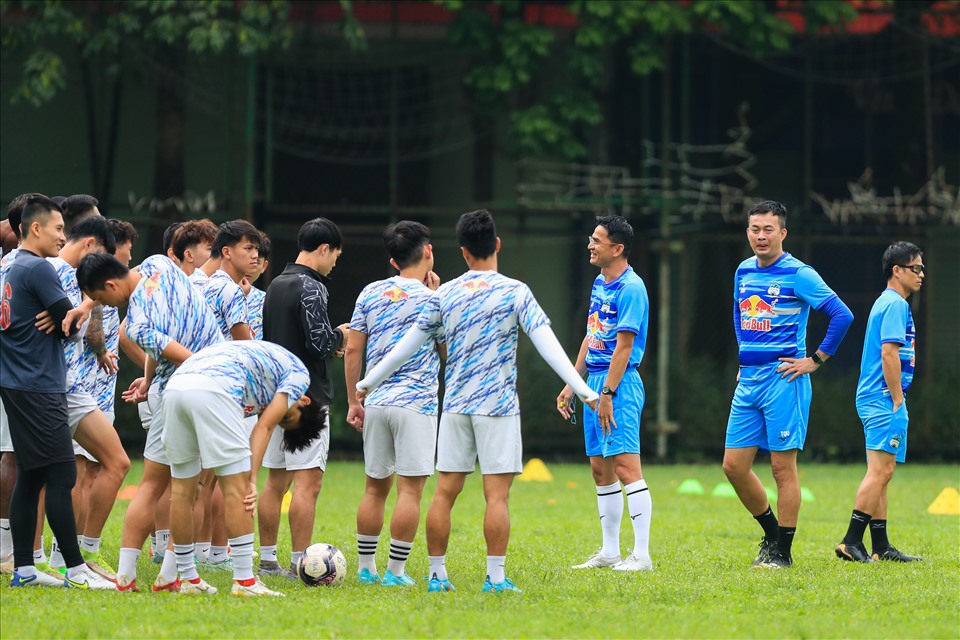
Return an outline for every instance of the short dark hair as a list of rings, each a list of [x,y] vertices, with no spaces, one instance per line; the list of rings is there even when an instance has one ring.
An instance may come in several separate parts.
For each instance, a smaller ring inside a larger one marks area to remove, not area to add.
[[[892,244],[885,250],[882,260],[883,273],[886,280],[889,280],[892,276],[892,270],[894,266],[902,266],[908,263],[916,257],[922,257],[922,250],[915,244],[905,241],[899,241]]]
[[[430,232],[426,226],[417,222],[404,220],[389,226],[385,229],[383,236],[384,243],[389,254],[399,268],[403,269],[416,264],[422,259],[425,246],[430,243]]]
[[[208,219],[193,220],[180,224],[173,234],[169,245],[177,259],[183,261],[185,254],[185,250],[190,247],[205,242],[213,243],[216,238],[218,230],[216,225]]]
[[[72,229],[67,238],[68,242],[78,241],[88,237],[92,237],[96,239],[98,244],[104,247],[107,253],[113,254],[116,250],[116,245],[114,236],[110,222],[105,218],[101,216],[93,216],[80,220]]]
[[[272,248],[272,242],[269,236],[264,232],[260,230],[260,239],[258,251],[258,257],[264,260],[268,259]]]
[[[629,256],[632,246],[634,229],[624,217],[617,215],[611,215],[609,216],[598,216],[596,219],[597,225],[605,228],[609,237],[612,242],[624,245],[624,257]]]
[[[27,193],[16,196],[9,204],[7,208],[8,221],[17,239],[20,240],[22,236],[21,228],[22,216],[22,212],[24,207],[27,202],[28,198],[43,195],[39,193]],[[55,201],[52,197],[50,200],[57,204]]]
[[[162,238],[162,251],[164,254],[171,249],[174,237],[176,232],[184,223],[179,221],[171,224],[165,229]]]
[[[245,238],[251,242],[259,245],[260,237],[260,233],[252,224],[245,220],[241,219],[226,222],[220,225],[218,231],[211,248],[211,253],[214,257],[218,257],[222,256],[222,248],[228,246],[233,246],[242,242]]]
[[[777,217],[781,228],[786,230],[787,211],[786,207],[781,203],[773,200],[765,200],[756,203],[750,208],[747,214],[747,223],[749,227],[751,216],[760,214],[771,213]]]
[[[90,292],[104,289],[106,281],[112,279],[124,279],[130,272],[129,268],[112,255],[103,253],[93,253],[87,255],[80,261],[76,273],[79,288],[84,292]]]
[[[343,244],[343,238],[339,227],[329,219],[318,217],[303,224],[298,235],[298,251],[313,252],[322,245],[327,244],[333,249],[341,248]]]
[[[39,219],[43,220],[53,212],[61,212],[60,207],[45,195],[37,193],[23,195],[23,203],[20,210],[20,220],[21,232],[23,228],[29,228],[33,221]]]
[[[97,198],[86,194],[76,194],[68,197],[64,200],[61,206],[65,225],[65,232],[69,234],[75,224],[86,217],[91,214],[93,209],[98,206],[99,202]]]
[[[138,237],[138,233],[132,223],[122,220],[112,218],[108,220],[111,226],[116,244],[121,245],[127,242],[134,243]]]
[[[56,203],[62,210],[63,205],[67,198],[63,196],[50,196],[50,199]]]
[[[467,250],[474,258],[481,259],[487,258],[495,253],[497,237],[496,226],[492,215],[486,208],[462,214],[456,226],[456,234],[459,245]]]
[[[301,407],[300,428],[292,429],[284,429],[282,433],[282,449],[289,452],[294,453],[306,449],[313,441],[317,439],[326,427],[327,409],[316,395],[308,391],[305,395],[310,398],[311,402]]]

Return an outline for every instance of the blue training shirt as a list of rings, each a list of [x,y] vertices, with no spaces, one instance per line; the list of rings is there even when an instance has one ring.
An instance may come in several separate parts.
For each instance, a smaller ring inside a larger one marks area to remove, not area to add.
[[[867,323],[861,365],[861,372],[857,388],[856,401],[860,403],[890,396],[890,391],[883,375],[881,354],[883,343],[893,343],[901,345],[899,351],[902,389],[905,395],[913,379],[915,364],[915,340],[916,332],[911,309],[907,301],[896,291],[888,288],[881,294],[872,307]]]
[[[734,288],[735,314],[740,321],[736,327],[739,345],[739,361],[741,366],[758,366],[777,363],[779,357],[803,357],[806,352],[806,329],[810,308],[819,309],[836,295],[814,269],[785,252],[771,266],[759,267],[755,256],[743,261],[736,270]]]
[[[636,334],[627,369],[639,367],[643,358],[648,330],[649,300],[643,279],[629,266],[617,279],[607,283],[600,274],[593,283],[587,322],[587,345],[586,365],[589,373],[607,372],[617,343],[617,333],[622,330]]]

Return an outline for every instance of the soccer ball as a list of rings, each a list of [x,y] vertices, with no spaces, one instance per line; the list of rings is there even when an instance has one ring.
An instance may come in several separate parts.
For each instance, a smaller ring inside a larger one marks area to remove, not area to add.
[[[347,571],[347,564],[343,553],[335,546],[324,543],[317,543],[308,547],[299,561],[297,568],[297,572],[300,579],[306,586],[338,586],[344,581]]]

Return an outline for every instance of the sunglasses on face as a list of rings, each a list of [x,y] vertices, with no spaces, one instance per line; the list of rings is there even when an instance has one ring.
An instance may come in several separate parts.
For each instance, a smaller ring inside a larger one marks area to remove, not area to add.
[[[915,264],[913,265],[896,265],[904,269],[910,270],[915,274],[919,275],[925,272],[925,265],[921,264]]]

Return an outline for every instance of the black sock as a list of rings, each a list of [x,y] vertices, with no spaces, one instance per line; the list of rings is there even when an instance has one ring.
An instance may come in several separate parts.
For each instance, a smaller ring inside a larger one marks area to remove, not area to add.
[[[792,544],[796,530],[796,527],[786,527],[778,526],[777,545],[776,549],[779,554],[790,556]]]
[[[871,520],[871,515],[857,510],[853,510],[848,530],[842,541],[843,544],[853,544],[862,542],[863,536],[867,525]]]
[[[772,512],[772,508],[768,504],[768,509],[763,513],[754,517],[763,529],[765,539],[771,541],[776,540],[778,535],[778,521],[776,517]]]
[[[873,552],[881,552],[890,546],[887,535],[886,526],[887,521],[885,520],[871,520],[869,524],[872,543],[872,548]]]

